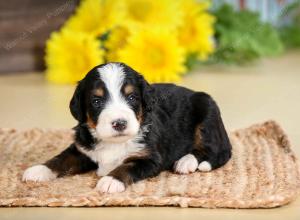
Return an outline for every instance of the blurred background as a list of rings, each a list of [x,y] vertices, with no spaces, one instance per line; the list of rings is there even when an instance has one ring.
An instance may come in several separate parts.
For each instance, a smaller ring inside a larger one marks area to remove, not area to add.
[[[53,128],[72,128],[76,123],[69,112],[68,105],[76,84],[93,66],[110,61],[122,61],[141,72],[149,82],[174,82],[189,88],[210,93],[219,104],[227,129],[232,130],[270,119],[278,121],[290,137],[295,150],[300,158],[299,102],[300,94],[300,0],[216,0],[210,1],[190,0],[23,0],[0,1],[0,127],[31,128],[32,127]],[[293,216],[300,207],[299,200],[290,205],[284,216]]]
[[[68,110],[68,104],[76,83],[94,66],[108,61],[122,61],[141,72],[151,82],[174,82],[193,89],[209,92],[219,102],[226,125],[230,130],[268,119],[278,120],[288,131],[295,141],[300,142],[298,124],[300,106],[297,102],[300,94],[300,0],[216,0],[212,1],[200,0],[83,0],[55,0],[49,1],[31,0],[0,2],[0,88],[1,112],[0,119],[2,127],[72,127],[75,123]]]
[[[288,131],[295,141],[300,142],[298,123],[300,106],[297,102],[300,92],[300,0],[159,0],[53,0],[49,1],[31,0],[0,1],[0,98],[1,102],[0,115],[1,127],[15,127],[19,128],[36,127],[73,127],[75,123],[68,110],[68,104],[76,84],[93,66],[110,61],[122,61],[141,72],[149,82],[174,82],[193,89],[208,92],[216,99],[221,107],[225,123],[230,130],[268,119],[278,120]]]

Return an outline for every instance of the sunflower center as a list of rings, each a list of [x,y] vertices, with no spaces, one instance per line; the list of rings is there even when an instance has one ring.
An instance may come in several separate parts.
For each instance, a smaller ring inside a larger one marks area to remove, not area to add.
[[[163,49],[159,47],[150,47],[152,48],[148,49],[147,54],[148,59],[147,59],[152,65],[157,67],[158,66],[162,66],[165,62],[165,55]]]
[[[197,35],[197,31],[198,33],[196,26],[195,25],[191,25],[189,30],[189,34],[193,36]]]
[[[134,2],[128,6],[129,15],[135,20],[141,22],[145,21],[150,13],[152,9],[152,6],[150,2],[148,1],[136,1]]]

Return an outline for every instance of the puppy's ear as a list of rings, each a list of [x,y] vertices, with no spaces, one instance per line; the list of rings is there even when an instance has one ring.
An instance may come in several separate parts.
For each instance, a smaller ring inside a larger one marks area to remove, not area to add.
[[[155,101],[153,97],[153,89],[150,84],[146,81],[142,75],[139,75],[139,82],[142,95],[142,103],[144,110],[148,112],[152,110],[152,106],[154,105],[154,101]]]
[[[84,122],[86,116],[85,115],[83,96],[85,94],[83,94],[84,92],[82,88],[83,87],[82,83],[84,82],[80,81],[77,86],[74,93],[69,106],[71,113],[76,120],[80,123]]]

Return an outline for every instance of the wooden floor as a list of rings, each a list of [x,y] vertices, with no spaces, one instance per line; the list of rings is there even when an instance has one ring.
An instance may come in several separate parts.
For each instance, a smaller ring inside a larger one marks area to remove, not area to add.
[[[269,59],[246,67],[212,67],[202,68],[187,75],[183,80],[181,84],[190,88],[208,92],[216,99],[220,106],[225,124],[228,130],[244,127],[256,122],[260,122],[269,119],[274,119],[280,123],[288,134],[299,158],[300,158],[300,64],[300,51],[293,51],[281,57]],[[49,85],[44,81],[43,74],[39,73],[19,74],[0,76],[0,126],[21,128],[36,127],[66,128],[74,126],[75,122],[69,113],[68,106],[74,87],[70,86]],[[189,209],[167,207],[163,208],[148,207],[144,208],[49,208],[0,208],[0,219],[41,219],[45,220],[56,219],[128,219],[132,220],[139,219],[186,219],[190,220],[197,219],[241,219],[245,220],[252,219],[300,219],[300,197],[296,201],[285,207],[267,210],[262,209],[248,210],[215,209],[215,210],[193,208]]]

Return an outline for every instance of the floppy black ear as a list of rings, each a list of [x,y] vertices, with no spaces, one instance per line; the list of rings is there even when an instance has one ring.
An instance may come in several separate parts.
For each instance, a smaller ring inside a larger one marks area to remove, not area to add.
[[[70,108],[71,113],[75,119],[81,123],[84,122],[86,116],[85,115],[84,110],[83,95],[82,82],[79,82],[76,88],[72,98],[70,102],[69,108]]]
[[[153,97],[153,89],[150,84],[146,81],[142,75],[139,75],[139,82],[142,95],[142,104],[145,111],[151,111],[155,101]]]

